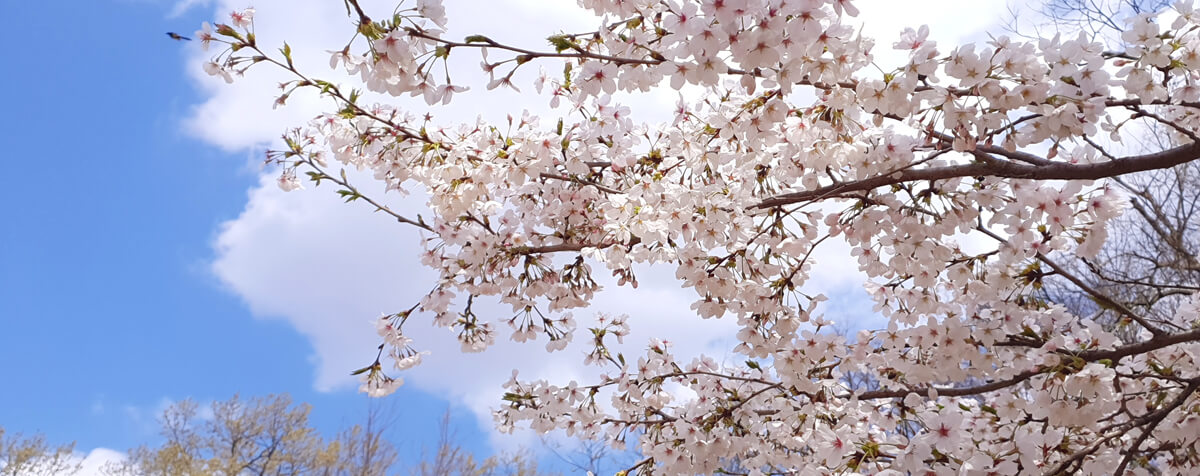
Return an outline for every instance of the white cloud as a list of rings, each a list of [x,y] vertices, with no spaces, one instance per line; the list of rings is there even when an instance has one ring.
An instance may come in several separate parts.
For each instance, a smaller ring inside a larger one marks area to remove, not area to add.
[[[415,260],[416,233],[357,204],[344,204],[325,187],[284,194],[265,176],[261,185],[252,191],[244,214],[226,224],[219,237],[214,272],[234,292],[243,297],[256,315],[286,321],[313,342],[317,388],[327,391],[354,383],[347,371],[370,362],[377,342],[372,320],[382,312],[392,312],[409,307],[431,287],[432,275]],[[421,322],[418,315],[408,326],[420,349],[434,351],[425,364],[403,375],[411,385],[462,403],[475,412],[484,428],[491,425],[488,409],[497,406],[500,387],[519,361],[523,378],[545,378],[564,381],[593,373],[581,366],[586,335],[577,335],[578,341],[560,353],[546,354],[542,344],[517,344],[502,340],[484,354],[462,354],[452,333]],[[689,309],[693,294],[678,287],[666,269],[647,269],[641,277],[642,286],[637,290],[610,284],[595,306],[577,314],[583,328],[595,311],[630,315],[635,334],[626,339],[626,354],[640,355],[650,335],[669,336],[683,356],[707,351],[720,357],[730,345],[715,345],[714,339],[733,335],[734,323],[730,320],[696,321]],[[510,308],[478,302],[476,313],[501,317],[512,316]],[[501,337],[507,339],[508,327],[500,325]]]
[[[219,229],[213,271],[229,289],[243,299],[257,317],[284,320],[313,342],[316,387],[325,391],[343,387],[352,381],[346,372],[371,361],[376,343],[372,320],[380,313],[406,309],[431,286],[431,274],[416,263],[417,233],[358,203],[343,204],[328,186],[286,194],[277,189],[272,176],[265,176],[249,193],[245,211]],[[502,342],[485,354],[461,354],[450,333],[417,324],[414,329],[418,347],[435,351],[426,364],[406,374],[411,385],[464,403],[476,413],[485,427],[490,425],[487,409],[496,406],[500,385],[518,361],[525,377],[549,377],[562,381],[590,372],[580,367],[580,345],[547,355],[539,344],[524,345]],[[195,135],[226,150],[244,150],[270,142],[286,128],[304,123],[327,105],[319,99],[299,95],[290,99],[288,108],[269,109],[283,75],[260,68],[231,88],[199,71],[208,54],[195,53],[193,73],[207,98],[185,124]],[[678,287],[670,270],[650,269],[641,278],[640,290],[610,286],[592,309],[575,313],[581,322],[597,310],[629,314],[635,333],[627,341],[631,354],[639,353],[649,335],[668,336],[681,356],[707,351],[723,357],[735,325],[731,320],[698,321],[688,307],[695,295]],[[527,1],[448,3],[453,37],[482,32],[501,42],[543,46],[545,36],[561,30],[578,31],[590,25],[570,2]],[[861,0],[859,4],[868,33],[879,35],[877,51],[887,51],[903,27],[934,23],[932,37],[948,47],[999,20],[1004,2]],[[317,1],[261,0],[256,2],[258,40],[265,45],[289,41],[303,70],[326,71],[327,49],[335,49],[349,30],[340,2]],[[831,298],[830,317],[850,321],[870,312],[870,302],[857,286],[861,278],[847,261],[845,246],[834,243],[819,259],[813,281],[825,283]],[[482,114],[497,119],[529,99],[512,92],[498,91],[462,99],[440,113],[445,119],[464,120]],[[674,101],[674,92],[636,102],[637,113],[662,114]],[[379,187],[358,173],[350,176],[366,193],[379,197]],[[474,52],[460,52],[471,55],[459,77],[478,77]],[[218,1],[218,13],[244,7],[239,0]],[[400,210],[417,210],[420,198],[393,202]],[[512,312],[494,307],[479,309],[507,318]],[[542,110],[541,99],[530,108]],[[478,79],[472,88],[483,89]]]
[[[431,276],[411,257],[418,244],[416,233],[358,204],[343,204],[328,186],[286,194],[275,187],[273,177],[263,176],[261,184],[252,191],[245,211],[236,219],[225,224],[216,243],[217,259],[212,266],[215,273],[231,290],[243,297],[256,315],[284,319],[312,340],[317,368],[317,387],[326,390],[349,381],[347,372],[372,358],[375,340],[373,318],[384,312],[393,312],[411,304],[411,300],[421,295]]]
[[[105,476],[103,469],[107,466],[121,463],[127,459],[126,453],[106,448],[99,447],[92,450],[82,457],[76,455],[80,465],[80,471],[74,476]]]
[[[124,461],[127,457],[126,453],[106,448],[98,447],[85,454],[76,451],[60,461],[67,463],[61,466],[69,468],[74,467],[77,471],[67,473],[71,476],[105,476],[103,470],[110,465]],[[46,465],[39,465],[31,467],[24,467],[23,476],[63,476],[57,469],[62,468],[51,468]],[[6,466],[5,460],[0,460],[0,471]]]

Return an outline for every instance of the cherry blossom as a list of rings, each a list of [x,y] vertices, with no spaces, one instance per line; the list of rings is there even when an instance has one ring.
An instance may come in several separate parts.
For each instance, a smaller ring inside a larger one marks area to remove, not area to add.
[[[204,70],[230,81],[254,65],[269,64],[293,74],[280,98],[306,89],[332,100],[330,112],[286,133],[268,161],[281,167],[280,188],[332,184],[345,200],[365,203],[423,236],[422,263],[439,274],[426,296],[406,311],[381,317],[378,358],[359,372],[366,393],[384,395],[401,385],[395,373],[429,360],[404,330],[415,320],[448,329],[466,352],[484,352],[500,335],[559,351],[573,341],[588,348],[581,359],[601,374],[591,382],[509,379],[494,417],[501,431],[525,427],[636,448],[642,456],[629,473],[696,474],[742,467],[749,474],[1194,474],[1200,466],[1200,300],[1195,286],[1162,282],[1170,294],[1159,306],[1143,307],[1083,278],[1105,272],[1100,256],[1127,206],[1123,180],[1148,171],[1188,165],[1200,159],[1200,53],[1200,19],[1189,0],[1130,19],[1118,52],[1086,36],[1018,40],[998,35],[988,42],[939,48],[923,25],[878,42],[904,52],[908,61],[888,71],[873,63],[876,40],[864,37],[851,20],[859,11],[850,0],[585,0],[578,3],[599,17],[595,32],[550,36],[548,47],[507,45],[479,35],[459,40],[441,36],[448,21],[439,0],[420,0],[384,22],[371,21],[355,0],[347,0],[355,27],[347,45],[333,45],[329,66],[351,70],[360,84],[337,85],[295,68],[287,48],[274,55],[253,34],[252,9],[215,28],[210,41],[229,45]],[[593,273],[612,274],[619,286],[636,287],[646,265],[672,268],[698,319],[728,319],[738,324],[733,362],[674,354],[670,342],[654,338],[640,356],[614,346],[650,316],[599,316],[575,321],[603,292]],[[359,90],[446,104],[470,93],[442,72],[475,49],[492,88],[513,85],[514,72],[537,62],[543,69],[530,96],[553,105],[552,118],[513,111],[506,123],[436,126],[431,113],[364,101]],[[811,278],[817,266],[856,266],[886,327],[839,335],[824,314],[831,305]],[[703,95],[681,94],[670,123],[647,124],[632,116],[620,93],[697,85]],[[367,169],[391,191],[424,190],[429,211],[407,216],[358,191],[341,168]],[[1046,297],[1050,283],[1066,286],[1093,306],[1088,313]],[[1164,131],[1149,152],[1122,147],[1152,126]],[[852,250],[838,262],[816,252],[834,240]],[[510,306],[505,316],[476,315],[477,301]]]

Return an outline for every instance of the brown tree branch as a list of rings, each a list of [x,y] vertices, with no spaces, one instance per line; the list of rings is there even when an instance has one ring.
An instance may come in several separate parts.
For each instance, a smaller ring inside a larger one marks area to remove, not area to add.
[[[1023,372],[1009,379],[996,381],[981,385],[965,387],[936,388],[927,386],[907,389],[870,391],[858,395],[859,400],[891,398],[901,398],[913,393],[924,395],[932,388],[937,391],[938,395],[951,397],[975,395],[995,391],[1018,384],[1040,374],[1048,372],[1048,368]],[[1115,362],[1125,357],[1142,354],[1181,343],[1200,341],[1200,329],[1187,332],[1160,336],[1140,343],[1124,346],[1109,350],[1095,350],[1072,353],[1064,351],[1060,353],[1077,357],[1087,362],[1094,362],[1106,359]]]
[[[1095,180],[1151,170],[1168,168],[1200,158],[1200,143],[1190,143],[1167,150],[1133,157],[1095,163],[1075,164],[1061,162],[1039,166],[1005,162],[984,162],[919,169],[909,169],[887,175],[840,183],[809,190],[784,194],[769,198],[751,207],[761,209],[820,199],[828,196],[850,192],[863,191],[914,181],[933,181],[955,178],[980,176],[1040,180]]]

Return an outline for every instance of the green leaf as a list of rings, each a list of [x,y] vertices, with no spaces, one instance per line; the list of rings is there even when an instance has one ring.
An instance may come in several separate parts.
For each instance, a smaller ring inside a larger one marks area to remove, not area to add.
[[[285,58],[289,66],[293,66],[293,61],[291,55],[291,50],[290,45],[286,42],[284,42],[281,52]]]
[[[502,400],[511,402],[515,403],[519,403],[527,399],[522,395],[510,392],[506,392],[502,398]]]
[[[371,40],[377,40],[383,37],[385,32],[381,26],[373,22],[362,22],[359,27],[359,32],[367,38]]]
[[[216,33],[219,35],[226,36],[242,40],[241,36],[236,30],[229,26],[225,24],[217,24],[216,27]]]
[[[568,50],[576,49],[577,47],[569,37],[565,35],[553,35],[547,38],[548,42],[554,47],[556,52],[559,53]]]
[[[1035,339],[1040,337],[1032,328],[1027,325],[1022,325],[1022,331],[1020,335],[1028,337],[1035,338]]]

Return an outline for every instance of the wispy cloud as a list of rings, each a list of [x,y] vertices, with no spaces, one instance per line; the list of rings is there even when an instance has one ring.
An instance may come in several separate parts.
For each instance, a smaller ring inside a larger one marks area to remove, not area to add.
[[[168,397],[162,397],[157,400],[146,404],[136,404],[128,403],[117,406],[126,426],[142,436],[154,435],[159,432],[161,419],[167,409],[181,401]],[[198,401],[196,418],[203,420],[210,420],[212,416],[211,400]],[[97,400],[93,405],[93,413],[99,408],[101,412],[108,412],[109,406],[101,400]]]
[[[206,6],[211,4],[212,0],[180,0],[176,2],[167,16],[169,18],[176,18],[181,16],[193,8]]]

